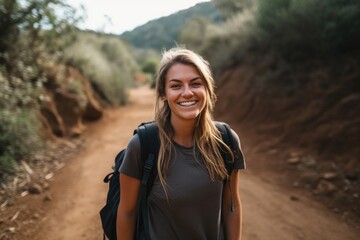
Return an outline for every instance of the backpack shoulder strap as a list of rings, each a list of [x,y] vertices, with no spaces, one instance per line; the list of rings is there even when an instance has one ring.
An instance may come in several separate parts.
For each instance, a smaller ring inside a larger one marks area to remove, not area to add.
[[[145,123],[141,123],[138,128],[134,130],[134,134],[138,133],[139,137],[141,146],[141,155],[142,159],[146,159],[146,158],[148,154],[152,154],[157,155],[159,150],[160,145],[159,143],[158,128],[155,122],[149,122]]]
[[[157,167],[156,169],[157,158],[160,146],[159,134],[158,133],[158,128],[155,122],[147,122],[145,123],[141,123],[137,129],[135,129],[134,134],[138,134],[140,140],[141,148],[141,160],[143,164],[144,168],[143,175],[148,172],[149,176],[147,184],[146,182],[149,192],[155,178],[157,174]]]
[[[140,200],[139,204],[141,216],[141,223],[144,229],[145,239],[150,239],[149,231],[148,214],[147,197],[150,192],[152,186],[154,181],[157,174],[157,170],[156,165],[158,153],[160,147],[160,143],[158,134],[158,130],[157,126],[155,122],[150,122],[146,123],[143,123],[133,132],[138,134],[140,140],[141,148],[141,160],[143,163],[143,174],[141,182],[140,193]]]
[[[224,123],[225,122],[214,121],[214,123],[218,129],[222,137],[222,139],[226,145],[230,148],[233,153],[234,153],[234,142],[232,138],[232,135],[231,130],[228,124]],[[224,160],[225,166],[229,175],[231,175],[231,173],[234,168],[234,162],[231,157],[225,149],[220,149],[223,160]]]

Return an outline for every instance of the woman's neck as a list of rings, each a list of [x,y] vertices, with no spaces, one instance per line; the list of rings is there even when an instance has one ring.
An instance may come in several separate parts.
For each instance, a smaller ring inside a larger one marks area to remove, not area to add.
[[[187,147],[192,147],[193,145],[193,136],[195,124],[195,121],[189,120],[191,121],[177,121],[172,119],[171,121],[174,131],[174,135],[172,140],[179,144],[180,145]]]

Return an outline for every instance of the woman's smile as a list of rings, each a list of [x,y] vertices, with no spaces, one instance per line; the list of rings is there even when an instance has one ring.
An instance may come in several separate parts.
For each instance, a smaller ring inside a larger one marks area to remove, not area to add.
[[[179,104],[179,105],[187,107],[195,105],[197,102],[198,101],[193,100],[195,101],[186,101],[177,103]]]

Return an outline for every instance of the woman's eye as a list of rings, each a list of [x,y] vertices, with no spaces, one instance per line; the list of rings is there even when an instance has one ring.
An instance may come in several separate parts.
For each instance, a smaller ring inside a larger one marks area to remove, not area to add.
[[[182,86],[175,84],[177,85],[171,85],[170,88],[174,89],[178,89]]]
[[[192,84],[193,87],[198,87],[202,86],[202,83],[198,82],[195,82],[193,83]]]

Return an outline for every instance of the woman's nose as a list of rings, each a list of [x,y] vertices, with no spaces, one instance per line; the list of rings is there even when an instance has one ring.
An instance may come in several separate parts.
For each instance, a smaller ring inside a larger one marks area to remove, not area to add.
[[[182,96],[186,98],[192,97],[194,95],[190,87],[190,86],[185,85],[183,89]]]

